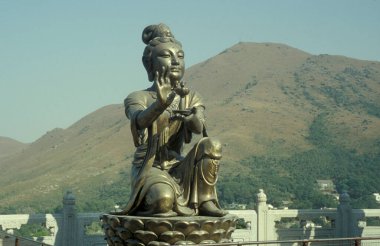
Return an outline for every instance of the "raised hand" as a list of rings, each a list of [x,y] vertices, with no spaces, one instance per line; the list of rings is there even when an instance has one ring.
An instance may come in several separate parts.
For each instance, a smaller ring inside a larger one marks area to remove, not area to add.
[[[162,107],[166,108],[172,103],[174,99],[176,94],[173,90],[169,77],[170,71],[164,67],[161,68],[162,72],[156,71],[154,81],[156,88],[157,96],[157,100],[160,104]]]

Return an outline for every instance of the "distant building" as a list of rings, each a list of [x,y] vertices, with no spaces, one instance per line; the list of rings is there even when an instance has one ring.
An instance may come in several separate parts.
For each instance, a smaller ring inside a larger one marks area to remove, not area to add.
[[[332,180],[328,179],[330,180],[317,180],[317,184],[319,188],[319,189],[323,194],[327,195],[331,195],[337,200],[339,200],[339,195],[336,189],[336,187]]]
[[[321,191],[325,193],[333,194],[334,193],[335,195],[336,191],[336,188],[332,180],[317,180],[317,183],[320,190]]]
[[[226,209],[239,210],[246,210],[247,208],[247,204],[243,204],[234,203],[230,204],[227,204]]]
[[[373,193],[374,196],[377,203],[380,203],[380,194],[378,193]]]
[[[317,183],[321,191],[326,191],[335,190],[335,186],[332,180],[317,180]]]

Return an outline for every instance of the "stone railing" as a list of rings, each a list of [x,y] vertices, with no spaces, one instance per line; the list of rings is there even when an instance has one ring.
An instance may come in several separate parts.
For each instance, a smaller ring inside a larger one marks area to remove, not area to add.
[[[29,224],[37,224],[47,228],[51,235],[52,236],[47,236],[40,238],[34,238],[34,240],[42,242],[48,244],[53,245],[55,241],[59,240],[57,232],[58,228],[62,228],[62,221],[63,219],[62,214],[55,214],[57,215],[49,214],[35,214],[31,215],[27,214],[16,214],[14,215],[0,215],[0,226],[2,230],[9,234],[13,234],[15,229],[20,229],[22,225]],[[1,243],[1,238],[0,241]]]
[[[261,189],[257,196],[257,206],[256,210],[230,210],[229,212],[236,215],[244,220],[247,227],[246,229],[238,229],[233,233],[232,238],[236,241],[260,241],[283,240],[310,239],[325,238],[348,237],[380,237],[380,226],[368,226],[366,222],[369,218],[380,218],[380,209],[351,209],[349,196],[345,193],[340,196],[340,203],[338,207],[333,209],[309,209],[305,210],[301,209],[270,209],[267,203],[267,197]],[[12,233],[14,229],[18,229],[25,224],[38,224],[48,229],[51,235],[39,238],[35,238],[35,240],[48,244],[59,246],[83,246],[106,245],[102,233],[90,235],[86,234],[86,228],[94,222],[99,222],[100,213],[77,213],[75,207],[75,197],[71,192],[67,192],[63,200],[63,214],[57,214],[13,215],[0,215],[0,226],[2,230],[8,233]]]
[[[29,224],[35,224],[47,228],[51,235],[33,239],[39,242],[57,246],[79,246],[106,245],[102,231],[95,235],[86,235],[86,227],[90,225],[94,222],[99,222],[100,213],[77,213],[75,207],[75,197],[71,192],[67,192],[63,199],[63,214],[38,214],[30,215],[26,214],[6,215],[0,215],[0,228],[7,233],[12,234],[15,229],[20,229],[22,225]],[[0,237],[0,245],[2,245],[2,240]]]
[[[375,218],[380,219],[380,209],[352,209],[350,205],[350,199],[347,193],[341,194],[339,198],[340,203],[336,209],[327,208],[323,209],[269,209],[266,196],[261,189],[257,196],[257,207],[256,211],[257,215],[257,241],[301,239],[335,238],[354,237],[376,237],[380,236],[380,226],[367,226],[365,221],[369,218]]]

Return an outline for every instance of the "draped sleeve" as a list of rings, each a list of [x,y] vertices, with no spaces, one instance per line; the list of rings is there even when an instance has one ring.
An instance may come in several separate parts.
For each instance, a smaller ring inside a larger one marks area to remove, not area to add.
[[[127,117],[130,121],[131,130],[134,142],[135,147],[139,147],[147,141],[147,129],[138,129],[137,122],[137,117],[140,112],[144,110],[148,107],[147,102],[147,96],[145,92],[143,91],[132,92],[124,101],[125,111],[125,113]]]
[[[198,92],[194,91],[190,91],[189,95],[187,96],[187,100],[186,104],[187,108],[200,107],[205,108],[202,97]]]

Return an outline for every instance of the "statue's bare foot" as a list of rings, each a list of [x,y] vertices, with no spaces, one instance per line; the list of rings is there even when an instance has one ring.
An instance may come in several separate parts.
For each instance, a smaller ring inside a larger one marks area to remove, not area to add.
[[[199,214],[205,216],[222,217],[229,213],[228,212],[224,210],[218,208],[213,201],[209,201],[202,203],[202,204],[199,208]]]
[[[150,216],[155,217],[172,217],[177,216],[177,213],[173,211],[169,211],[164,213],[159,213],[153,214]]]
[[[195,210],[192,209],[187,207],[178,206],[175,210],[178,214],[178,215],[183,216],[192,216],[196,214]]]
[[[177,213],[171,210],[169,211],[160,213],[156,213],[152,210],[147,210],[149,211],[139,211],[135,214],[138,216],[155,217],[173,217],[178,215]]]

